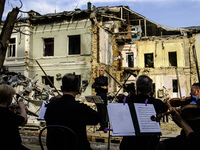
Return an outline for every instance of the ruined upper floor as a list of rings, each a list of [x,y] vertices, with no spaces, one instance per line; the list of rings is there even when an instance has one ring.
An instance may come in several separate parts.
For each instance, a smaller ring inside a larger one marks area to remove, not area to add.
[[[113,34],[118,38],[117,42],[123,44],[130,41],[134,40],[145,39],[148,37],[157,36],[155,37],[178,36],[186,36],[190,29],[180,28],[173,28],[169,27],[156,23],[137,13],[133,11],[127,6],[116,6],[110,7],[106,6],[102,7],[94,7],[96,6],[91,7],[91,3],[88,3],[88,8],[84,10],[78,9],[73,10],[75,11],[65,11],[57,13],[51,13],[42,15],[37,12],[33,10],[29,11],[28,17],[21,20],[22,21],[30,23],[32,27],[34,26],[52,24],[59,24],[81,20],[88,19],[94,24],[98,22],[100,26],[109,32]]]

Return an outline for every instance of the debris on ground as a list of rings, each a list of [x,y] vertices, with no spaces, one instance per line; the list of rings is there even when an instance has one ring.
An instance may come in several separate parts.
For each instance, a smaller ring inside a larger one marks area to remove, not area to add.
[[[23,101],[26,107],[27,107],[28,117],[28,123],[22,128],[33,128],[38,127],[39,129],[42,123],[43,125],[44,121],[40,120],[38,120],[38,118],[42,104],[45,100],[46,101],[48,102],[50,98],[55,96],[54,89],[49,86],[39,82],[40,81],[33,79],[35,78],[29,78],[19,73],[11,72],[5,72],[7,73],[2,73],[0,76],[0,84],[7,84],[11,86],[16,90],[16,94],[13,99],[13,103],[17,103],[17,101]]]

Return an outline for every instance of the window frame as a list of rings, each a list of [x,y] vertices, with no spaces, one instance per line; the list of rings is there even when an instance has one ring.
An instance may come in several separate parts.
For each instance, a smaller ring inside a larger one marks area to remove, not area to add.
[[[46,85],[48,85],[53,88],[55,87],[52,87],[52,86],[48,80],[46,76],[41,76],[42,80],[42,83]],[[54,79],[55,80],[54,76],[48,76],[49,79],[52,83],[54,85]],[[48,81],[49,83],[49,84],[45,82]],[[52,81],[53,81],[53,82],[52,82]]]
[[[6,53],[6,59],[12,59],[17,57],[17,38],[15,37],[11,37],[9,40],[9,42]],[[15,56],[8,56],[10,45],[12,45],[12,48],[14,44],[15,47]],[[11,44],[10,42],[11,39],[15,39],[15,43]]]
[[[178,66],[178,61],[177,61],[177,51],[173,51],[173,52],[168,52],[168,61],[169,61],[169,66],[174,66],[174,67],[177,67]],[[174,60],[171,57],[172,57],[172,53],[175,53],[176,61],[175,65],[174,64],[171,65],[171,62],[174,62],[174,61],[170,61],[170,60]],[[171,54],[171,55],[170,54]],[[170,58],[171,58],[171,59]]]
[[[144,56],[144,67],[147,68],[154,68],[154,53],[145,53]],[[152,58],[152,62],[153,60],[152,66],[147,66],[147,60],[146,59],[148,55],[153,55],[151,56]]]
[[[54,41],[55,41],[54,37],[49,37],[47,38],[43,38],[43,57],[53,57],[54,56],[55,42]],[[47,47],[46,49],[47,46],[45,45],[48,45],[48,47],[50,47],[52,51],[53,48],[53,52],[50,52],[53,54],[51,55],[47,55],[51,53],[44,53],[49,50],[48,49]],[[52,45],[50,43],[49,45],[50,42],[49,43],[46,42],[44,41],[48,39],[53,39],[53,43]],[[49,46],[50,44],[51,46]],[[46,44],[45,44],[45,43],[46,43]]]
[[[178,84],[179,84],[177,79],[172,79],[172,89],[173,93],[178,93],[179,89]],[[177,90],[174,90],[174,83],[176,80],[176,85],[175,85],[177,88]]]
[[[134,67],[134,54],[133,52],[129,52],[127,53],[126,54],[126,66],[132,68]],[[131,64],[129,63],[131,60],[129,62],[129,56],[132,56],[133,57],[132,60],[132,66],[128,64]]]
[[[72,55],[81,55],[81,35],[79,34],[75,35],[68,35],[68,51],[67,55],[71,56]],[[72,53],[73,51],[70,50],[73,49],[74,46],[77,47],[77,45],[79,46],[78,49],[78,53],[74,52],[74,53]],[[71,41],[73,37],[79,37],[79,40],[73,39],[75,41]],[[77,44],[71,45],[71,43],[77,42],[78,40],[79,42],[79,44]]]

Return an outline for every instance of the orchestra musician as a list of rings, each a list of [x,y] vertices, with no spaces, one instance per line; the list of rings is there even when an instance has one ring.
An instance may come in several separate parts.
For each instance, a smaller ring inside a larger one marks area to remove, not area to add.
[[[66,126],[70,128],[74,131],[77,136],[78,139],[77,150],[92,150],[90,146],[90,144],[88,140],[87,141],[86,125],[95,125],[99,123],[101,119],[101,116],[94,110],[85,104],[81,103],[80,102],[75,100],[75,97],[78,93],[80,89],[79,80],[78,76],[74,74],[66,74],[62,79],[62,84],[61,89],[63,93],[63,96],[59,98],[52,100],[47,106],[46,112],[44,117],[47,125],[61,125]],[[53,147],[49,147],[48,140],[47,143],[48,150],[54,149]],[[56,147],[56,149],[60,150],[63,148]],[[54,141],[56,143],[61,141]]]
[[[102,66],[99,70],[99,77],[95,78],[95,80],[93,84],[92,83],[92,88],[95,88],[96,95],[101,96],[101,98],[104,103],[102,104],[96,104],[97,108],[97,111],[101,114],[102,118],[101,122],[100,123],[100,128],[96,130],[98,131],[102,131],[107,132],[103,130],[108,127],[108,123],[106,119],[107,115],[107,99],[108,87],[107,89],[108,83],[108,79],[105,75],[104,77],[105,71],[103,67]]]
[[[188,116],[187,118],[180,114],[182,113],[180,112],[184,110],[182,108],[181,111],[177,111],[177,109],[176,108],[171,106],[171,105],[168,100],[167,104],[170,111],[172,111],[172,117],[175,123],[177,123],[178,126],[182,128],[180,135],[176,136],[175,138],[171,138],[161,141],[159,144],[158,150],[183,150],[196,149],[200,149],[200,143],[199,145],[200,139],[200,117],[193,118],[195,117],[191,116],[191,120]],[[193,106],[196,111],[193,111],[199,114],[192,114],[195,116],[200,116],[199,106],[200,94],[200,83],[194,83],[191,88],[191,94],[192,96],[196,96],[198,100],[196,101],[194,100],[189,104],[182,107],[188,108],[185,106]],[[191,109],[187,111],[192,111],[192,109]]]
[[[194,83],[191,88],[191,93],[190,94],[194,97],[195,97],[197,98],[190,103],[191,104],[196,104],[200,105],[200,100],[198,100],[198,96],[200,87],[199,83]]]
[[[156,113],[159,113],[166,112],[168,109],[167,105],[160,100],[155,98],[151,96],[151,93],[153,89],[153,85],[152,80],[149,76],[144,75],[140,75],[142,76],[139,76],[136,82],[136,89],[137,95],[127,99],[126,102],[127,103],[144,103],[153,104],[155,108]],[[157,147],[159,142],[160,137],[157,135],[150,135],[146,136],[142,135],[144,136],[124,136],[120,145],[120,150],[156,150]]]
[[[18,126],[21,126],[26,124],[27,122],[27,117],[26,108],[23,102],[18,102],[18,106],[20,110],[19,109],[19,114],[17,114],[10,110],[9,107],[11,105],[13,97],[15,94],[15,90],[10,86],[6,84],[1,84],[0,87],[0,119],[1,117],[0,130],[1,135],[0,138],[0,149],[5,149],[12,150],[10,149],[17,150],[27,150],[29,149],[22,145],[22,143],[18,128]]]

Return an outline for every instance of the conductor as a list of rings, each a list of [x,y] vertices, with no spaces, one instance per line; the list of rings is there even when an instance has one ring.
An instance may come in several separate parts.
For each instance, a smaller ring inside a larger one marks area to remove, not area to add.
[[[97,108],[97,110],[101,116],[102,118],[102,120],[100,122],[100,128],[96,131],[104,131],[104,130],[108,125],[107,120],[106,122],[107,108],[107,96],[108,88],[107,90],[108,83],[108,79],[105,75],[104,77],[105,71],[103,67],[102,66],[99,70],[99,77],[95,78],[95,80],[93,84],[92,83],[92,88],[95,88],[95,91],[97,96],[101,96],[101,98],[104,103],[102,104],[96,104]]]

